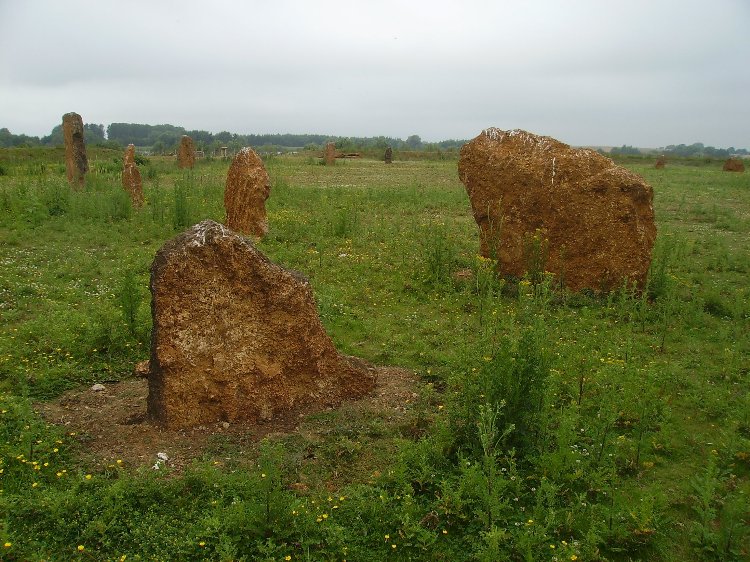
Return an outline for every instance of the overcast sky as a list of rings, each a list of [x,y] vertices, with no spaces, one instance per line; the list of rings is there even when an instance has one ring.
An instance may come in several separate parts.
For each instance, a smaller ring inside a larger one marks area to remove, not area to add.
[[[348,136],[421,136],[424,141],[473,137],[489,126],[524,129],[577,145],[629,145],[649,147],[698,142],[719,147],[750,148],[750,0],[620,0],[404,1],[184,0],[0,0],[0,127],[35,136],[48,134],[66,112],[76,111],[89,123],[124,122],[179,125],[189,129],[243,133],[315,133]]]

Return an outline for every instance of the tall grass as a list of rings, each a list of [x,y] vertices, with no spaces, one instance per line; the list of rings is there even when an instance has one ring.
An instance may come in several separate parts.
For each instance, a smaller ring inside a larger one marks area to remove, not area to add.
[[[199,162],[192,175],[183,175],[169,161],[151,158],[145,175],[146,208],[137,212],[128,206],[111,153],[93,167],[85,191],[71,191],[53,153],[12,161],[0,158],[8,173],[0,177],[0,492],[0,557],[7,559],[126,559],[575,560],[741,560],[747,557],[750,480],[749,321],[747,282],[750,260],[745,212],[750,196],[748,177],[726,176],[708,166],[671,166],[656,172],[650,162],[628,164],[655,184],[659,236],[646,292],[625,285],[608,296],[566,293],[544,269],[544,239],[530,240],[525,252],[533,274],[509,283],[496,276],[496,261],[478,256],[478,233],[452,161],[355,161],[331,168],[307,165],[305,158],[279,157],[266,162],[273,185],[267,204],[270,232],[257,246],[271,259],[308,277],[324,323],[339,350],[376,363],[408,367],[420,376],[413,389],[387,386],[366,406],[347,405],[298,420],[299,431],[273,434],[262,444],[241,428],[212,436],[196,462],[181,472],[90,460],[84,455],[97,436],[46,424],[31,406],[102,380],[129,379],[134,362],[147,358],[150,323],[146,273],[157,249],[177,232],[206,217],[221,219],[226,162]]]

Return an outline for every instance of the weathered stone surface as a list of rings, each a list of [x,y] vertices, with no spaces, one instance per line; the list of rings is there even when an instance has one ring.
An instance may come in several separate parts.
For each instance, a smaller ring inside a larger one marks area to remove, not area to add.
[[[330,142],[326,144],[324,155],[325,165],[335,165],[336,153],[335,143]]]
[[[386,148],[384,155],[384,162],[387,164],[391,164],[393,160],[393,154],[392,149],[390,146]]]
[[[643,287],[648,273],[656,232],[652,202],[653,190],[641,177],[616,165],[609,159],[592,150],[576,149],[549,137],[539,136],[520,130],[504,131],[490,127],[461,148],[458,170],[470,199],[474,217],[480,229],[481,252],[484,257],[497,257],[500,274],[521,277],[542,267],[551,272],[569,289],[576,291],[586,288],[596,291],[609,290],[620,286],[626,279]],[[543,256],[544,263],[537,262]]]
[[[655,168],[657,169],[661,169],[665,168],[667,162],[666,157],[663,155],[658,157],[655,164]]]
[[[740,172],[745,172],[745,167],[743,161],[739,158],[730,158],[725,161],[723,168],[723,171]]]
[[[79,114],[71,112],[63,115],[63,133],[65,149],[65,159],[67,178],[68,182],[76,186],[83,186],[85,175],[88,171],[88,163],[84,140],[84,131],[82,118]]]
[[[133,144],[129,144],[125,151],[123,163],[125,169],[128,165],[136,165],[135,158],[135,147]]]
[[[182,135],[181,142],[178,150],[177,159],[179,168],[187,168],[191,169],[194,167],[195,159],[195,147],[192,138],[186,135]]]
[[[149,365],[149,360],[145,360],[137,363],[136,364],[133,369],[132,374],[135,377],[139,377],[144,378],[148,376],[150,370]]]
[[[235,156],[227,174],[224,201],[226,212],[226,226],[234,230],[259,237],[264,237],[268,230],[265,202],[270,192],[270,180],[260,157],[250,148],[246,147],[240,150]]]
[[[141,175],[136,164],[133,162],[132,164],[128,164],[124,167],[121,178],[123,187],[130,197],[133,206],[139,208],[143,206],[144,202],[144,196]]]
[[[321,324],[309,282],[302,276],[270,262],[251,241],[210,220],[206,220],[166,243],[157,253],[151,269],[152,316],[153,322],[149,382],[148,412],[151,419],[170,428],[179,428],[220,421],[260,422],[291,412],[336,405],[343,400],[361,397],[375,388],[375,372],[361,360],[339,354]]]

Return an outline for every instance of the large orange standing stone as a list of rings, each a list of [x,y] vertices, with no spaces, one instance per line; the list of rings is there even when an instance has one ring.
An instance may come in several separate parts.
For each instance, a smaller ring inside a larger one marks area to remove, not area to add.
[[[227,219],[225,225],[234,230],[259,237],[264,237],[268,230],[268,225],[265,204],[270,192],[270,181],[261,159],[251,148],[247,147],[240,150],[235,156],[227,174],[224,201]]]
[[[177,159],[179,168],[186,168],[191,169],[194,167],[195,159],[195,147],[192,138],[186,135],[182,135],[181,142],[178,151]]]
[[[124,166],[122,174],[122,183],[123,187],[128,194],[134,207],[139,208],[143,206],[144,200],[142,181],[141,175],[135,162],[135,147],[131,143],[125,151],[124,160]]]
[[[573,292],[586,288],[598,292],[620,287],[626,280],[641,288],[645,286],[656,234],[652,202],[653,189],[639,176],[615,164],[609,159],[592,150],[573,148],[552,138],[517,130],[505,131],[490,127],[461,148],[458,170],[470,199],[474,217],[480,229],[481,255],[497,259],[501,274],[521,277],[540,265],[533,262],[540,257],[529,254],[535,238],[543,241],[536,246],[546,248],[545,262],[541,266],[552,273]]]
[[[151,419],[170,428],[181,428],[220,421],[262,422],[286,413],[338,405],[342,400],[362,397],[375,387],[374,371],[361,360],[339,354],[321,324],[309,282],[302,276],[272,263],[246,238],[213,221],[205,220],[166,243],[157,253],[151,268],[151,283],[153,324],[149,380],[148,413]]]
[[[63,115],[63,132],[65,151],[65,159],[67,178],[68,182],[76,186],[83,186],[85,175],[88,171],[88,163],[84,139],[84,130],[82,118],[79,114],[72,112]]]

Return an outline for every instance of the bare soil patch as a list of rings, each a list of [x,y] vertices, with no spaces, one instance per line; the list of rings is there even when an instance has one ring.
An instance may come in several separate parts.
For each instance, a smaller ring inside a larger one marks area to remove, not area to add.
[[[89,468],[110,466],[120,460],[128,468],[150,467],[156,463],[158,453],[165,453],[169,458],[167,463],[171,470],[180,472],[194,460],[213,456],[216,439],[240,448],[253,449],[253,444],[265,437],[300,432],[310,439],[330,434],[342,420],[357,421],[377,418],[386,426],[397,428],[408,424],[422,383],[413,372],[395,367],[379,367],[377,371],[376,389],[369,395],[357,401],[344,402],[338,409],[346,412],[341,416],[310,416],[318,412],[297,410],[262,424],[208,424],[189,429],[167,430],[149,421],[146,416],[148,385],[146,378],[132,378],[116,383],[107,383],[104,391],[94,391],[89,388],[67,392],[54,401],[34,404],[35,409],[47,422],[64,427],[66,433],[73,433],[80,446],[79,457]]]

